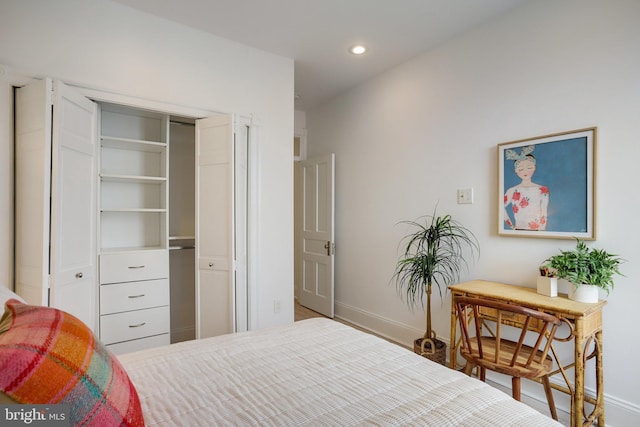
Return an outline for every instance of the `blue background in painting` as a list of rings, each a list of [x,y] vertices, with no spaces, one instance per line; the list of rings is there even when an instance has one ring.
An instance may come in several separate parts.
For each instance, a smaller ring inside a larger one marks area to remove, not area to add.
[[[587,232],[587,153],[587,137],[576,138],[537,144],[524,144],[534,145],[535,149],[532,153],[536,159],[536,169],[532,181],[537,184],[549,187],[550,196],[548,208],[548,223],[545,231],[568,232]],[[503,196],[509,188],[519,184],[521,180],[514,172],[514,160],[506,160],[506,150],[504,150],[504,183]],[[509,204],[507,211],[513,223],[515,221]],[[522,147],[514,147],[513,150],[520,154]]]

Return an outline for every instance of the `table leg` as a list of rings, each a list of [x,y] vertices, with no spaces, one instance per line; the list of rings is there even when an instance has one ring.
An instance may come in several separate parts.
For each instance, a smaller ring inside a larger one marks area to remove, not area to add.
[[[604,390],[603,383],[604,385],[603,372],[603,350],[602,331],[601,329],[596,332],[596,377],[597,399],[598,421],[598,426],[605,426],[604,399]]]
[[[582,321],[580,319],[576,319],[574,335],[575,370],[574,395],[572,399],[571,410],[571,426],[574,427],[582,426],[583,422],[584,394],[584,371],[585,367],[584,350],[584,338]]]
[[[452,295],[451,312],[451,319],[450,342],[450,369],[457,369],[457,359],[456,336],[457,322],[456,311],[455,307],[454,300],[455,295]]]

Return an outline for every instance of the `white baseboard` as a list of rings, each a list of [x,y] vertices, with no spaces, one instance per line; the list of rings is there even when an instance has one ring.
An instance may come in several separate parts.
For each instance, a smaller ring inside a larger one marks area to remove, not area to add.
[[[367,330],[377,335],[395,342],[409,348],[413,349],[413,341],[424,334],[424,331],[395,321],[355,307],[345,304],[336,301],[334,308],[336,317]],[[448,340],[444,341],[448,344]]]
[[[335,301],[335,317],[362,328],[382,337],[411,349],[413,348],[413,340],[422,335],[424,331],[413,327],[346,304]],[[640,406],[627,401],[618,397],[607,394],[605,388],[605,410],[606,424],[613,427],[640,426]],[[522,390],[523,400],[531,399],[542,405],[547,406],[546,398],[540,385],[535,383],[529,384],[525,382]],[[558,392],[554,394],[558,411],[564,412],[568,415],[570,411],[570,401],[567,395]],[[510,381],[507,377],[501,378],[498,374],[488,373],[488,381],[506,388],[511,389]],[[587,388],[584,393],[591,396],[595,396],[595,390]],[[440,337],[448,345],[450,344],[448,338]],[[447,361],[449,357],[447,352]]]

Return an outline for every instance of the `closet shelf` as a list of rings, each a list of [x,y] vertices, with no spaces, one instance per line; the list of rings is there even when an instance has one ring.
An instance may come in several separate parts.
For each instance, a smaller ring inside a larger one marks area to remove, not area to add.
[[[104,148],[110,148],[124,150],[130,150],[154,152],[161,152],[166,150],[167,145],[165,142],[141,140],[126,138],[114,137],[102,135],[101,137],[101,146]]]
[[[139,247],[121,247],[101,248],[100,251],[101,254],[107,254],[129,252],[136,252],[159,251],[164,251],[168,249],[166,247],[156,246],[141,246]]]
[[[168,209],[148,208],[101,208],[102,213],[108,212],[125,213],[129,212],[140,213],[166,213]]]
[[[103,182],[118,182],[141,183],[163,183],[167,181],[166,177],[143,176],[131,175],[107,174],[100,174],[100,177]]]

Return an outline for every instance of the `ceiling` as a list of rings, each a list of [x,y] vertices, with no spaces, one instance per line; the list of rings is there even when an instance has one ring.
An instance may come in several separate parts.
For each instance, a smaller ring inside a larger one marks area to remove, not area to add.
[[[529,0],[247,0],[111,0],[118,3],[225,38],[295,60],[295,109],[308,110],[346,90],[422,53],[447,40],[482,24]],[[357,43],[365,44],[370,50],[359,57],[348,53],[348,48]]]

